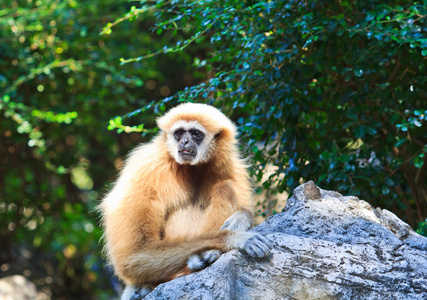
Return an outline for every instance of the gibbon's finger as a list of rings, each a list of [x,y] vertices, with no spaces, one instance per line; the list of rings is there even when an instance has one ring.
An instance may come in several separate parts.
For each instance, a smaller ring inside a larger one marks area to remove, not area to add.
[[[260,239],[257,236],[256,240],[257,242],[253,244],[256,245],[260,250],[265,252],[269,252],[271,248],[269,244],[266,244],[264,240]]]
[[[264,244],[264,242],[260,240],[258,235],[256,235],[248,240],[243,246],[243,250],[250,256],[254,258],[260,258],[265,256],[270,253],[270,249],[268,246]]]
[[[267,254],[272,247],[271,242],[266,238],[258,234],[257,234],[253,237],[254,241],[254,244],[259,246],[262,250],[263,249],[266,254]]]
[[[256,258],[261,258],[269,254],[270,253],[270,249],[264,244],[263,243],[253,244],[253,248],[256,254]]]
[[[264,256],[265,256],[265,254],[258,246],[254,244],[251,244],[249,245],[243,249],[243,252],[247,254],[249,256],[253,258],[260,258]]]
[[[215,250],[209,250],[202,252],[202,259],[208,263],[208,264],[212,264],[214,262],[219,258],[222,253],[220,250]]]
[[[273,247],[273,241],[266,237],[258,234],[255,237],[255,238],[266,246],[269,248],[267,249],[272,249]]]

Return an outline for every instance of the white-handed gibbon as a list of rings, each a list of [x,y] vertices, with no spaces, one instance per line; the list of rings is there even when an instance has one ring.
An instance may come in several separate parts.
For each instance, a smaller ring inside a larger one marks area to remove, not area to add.
[[[203,268],[215,261],[222,253],[236,248],[251,257],[259,258],[269,254],[272,242],[256,233],[246,232],[253,224],[253,205],[248,173],[245,162],[240,158],[237,146],[235,125],[216,108],[203,104],[184,103],[174,108],[158,119],[157,123],[161,131],[151,142],[137,147],[129,156],[113,188],[103,200],[100,206],[108,259],[113,266],[116,274],[127,286],[121,299],[141,299],[159,284]]]

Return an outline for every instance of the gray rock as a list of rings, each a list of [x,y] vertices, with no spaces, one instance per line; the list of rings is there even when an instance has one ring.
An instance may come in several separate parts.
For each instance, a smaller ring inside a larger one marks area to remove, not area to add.
[[[30,281],[23,276],[19,275],[15,275],[6,277],[0,279],[0,299],[5,300],[32,300],[36,299],[38,295],[37,290],[35,284]]]
[[[296,188],[282,213],[270,217],[266,222],[252,229],[263,234],[273,241],[275,246],[270,255],[260,260],[251,259],[235,250],[223,255],[212,265],[203,271],[179,278],[159,286],[145,299],[336,299],[427,299],[427,238],[418,235],[406,224],[389,211],[372,208],[370,204],[353,196],[343,196],[336,192],[319,189],[314,183],[310,181]]]

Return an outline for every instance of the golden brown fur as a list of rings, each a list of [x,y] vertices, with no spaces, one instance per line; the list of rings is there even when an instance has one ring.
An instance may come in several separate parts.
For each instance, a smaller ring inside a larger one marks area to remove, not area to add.
[[[107,255],[118,277],[128,285],[138,286],[147,285],[153,286],[170,279],[180,272],[186,272],[186,266],[189,256],[206,250],[215,249],[227,251],[238,246],[231,239],[236,232],[228,230],[220,230],[225,221],[236,212],[241,211],[251,214],[253,207],[251,200],[251,190],[245,162],[239,157],[235,135],[237,131],[231,121],[216,109],[207,105],[187,103],[174,108],[157,121],[161,131],[150,143],[139,146],[130,155],[113,189],[103,200],[100,206],[103,217]],[[212,134],[212,141],[198,164],[194,165],[177,163],[168,144],[168,136],[173,125],[180,120],[196,122]]]

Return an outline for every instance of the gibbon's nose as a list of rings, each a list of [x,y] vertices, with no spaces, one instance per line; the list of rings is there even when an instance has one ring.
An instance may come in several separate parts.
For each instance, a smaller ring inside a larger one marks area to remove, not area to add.
[[[188,144],[190,139],[189,138],[189,134],[187,133],[185,133],[181,141],[184,146]]]

